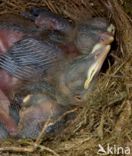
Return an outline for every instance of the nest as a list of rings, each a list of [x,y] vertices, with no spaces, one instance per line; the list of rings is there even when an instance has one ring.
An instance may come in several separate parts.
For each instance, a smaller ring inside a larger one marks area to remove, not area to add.
[[[98,82],[97,87],[93,94],[87,97],[87,103],[83,107],[78,110],[74,110],[78,113],[77,117],[60,135],[49,139],[51,140],[45,140],[44,132],[45,126],[41,133],[38,137],[36,141],[26,140],[8,140],[1,143],[0,148],[1,155],[39,155],[43,154],[48,156],[53,155],[57,156],[61,155],[68,156],[77,156],[86,155],[93,156],[97,155],[98,145],[100,144],[106,148],[107,144],[120,146],[123,147],[129,146],[131,149],[132,132],[131,128],[132,124],[132,67],[132,24],[131,15],[129,11],[130,16],[124,11],[122,6],[124,3],[126,7],[126,1],[110,0],[99,0],[95,1],[91,0],[58,0],[57,2],[54,0],[32,0],[28,1],[24,0],[2,0],[0,3],[0,14],[9,13],[14,13],[19,14],[29,8],[33,6],[48,7],[51,11],[62,15],[71,19],[75,21],[89,17],[98,16],[103,16],[114,23],[116,27],[115,45],[111,52],[111,56],[114,60],[114,64],[110,65],[106,73],[101,74]]]

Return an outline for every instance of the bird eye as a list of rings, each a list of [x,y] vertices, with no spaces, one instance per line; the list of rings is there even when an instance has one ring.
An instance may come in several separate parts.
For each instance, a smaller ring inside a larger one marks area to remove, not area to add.
[[[76,101],[81,102],[82,101],[82,97],[79,95],[75,95],[75,97],[74,97]]]
[[[99,38],[101,39],[99,40],[104,42],[105,40],[103,36],[102,36]]]
[[[99,57],[99,53],[96,53],[95,55],[95,59],[97,59]]]

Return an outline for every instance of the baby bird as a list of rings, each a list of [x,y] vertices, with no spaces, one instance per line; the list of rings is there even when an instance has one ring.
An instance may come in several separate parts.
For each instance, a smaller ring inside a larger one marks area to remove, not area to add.
[[[35,34],[37,31],[37,29],[34,23],[18,15],[10,14],[2,14],[4,15],[0,15],[0,56],[1,56],[7,52],[14,44],[20,40],[25,36],[29,36]],[[10,102],[10,96],[15,88],[15,86],[17,83],[17,79],[13,77],[4,70],[2,69],[0,69],[0,111],[0,125],[1,125],[5,128],[0,130],[2,130],[6,129],[7,132],[4,134],[8,133],[12,135],[16,130],[16,124],[12,117],[11,117],[9,112]],[[2,131],[1,134],[3,134]]]
[[[35,139],[41,131],[44,124],[48,119],[50,122],[45,131],[47,135],[51,132],[58,132],[60,131],[58,130],[63,128],[67,120],[69,120],[73,118],[75,114],[73,113],[73,117],[62,120],[54,124],[54,120],[55,121],[74,106],[77,105],[81,105],[84,101],[83,97],[86,92],[89,92],[93,90],[93,85],[104,61],[110,49],[110,45],[100,45],[97,49],[93,50],[91,54],[89,55],[85,55],[78,57],[71,62],[70,64],[66,64],[66,66],[63,66],[56,76],[56,84],[52,85],[50,85],[50,84],[46,82],[41,82],[39,85],[39,82],[35,84],[26,85],[24,89],[25,90],[27,90],[27,95],[23,100],[23,104],[24,108],[20,112],[20,120],[18,128],[18,132],[17,137],[31,138]],[[51,79],[51,84],[54,83]]]
[[[46,8],[39,8],[33,7],[29,12],[25,12],[21,14],[29,19],[33,20],[38,27],[42,30],[56,30],[66,34],[72,31],[74,27],[74,24],[68,20],[52,12]]]
[[[66,117],[64,118],[56,122],[57,119],[62,116],[65,112],[69,110],[69,109],[70,108],[59,105],[58,105],[55,99],[54,89],[51,85],[44,81],[40,83],[33,83],[25,85],[23,88],[24,92],[26,90],[28,94],[24,97],[22,105],[22,109],[20,111],[20,120],[18,126],[18,128],[17,137],[22,138],[30,138],[34,139],[38,136],[47,120],[50,119],[46,129],[45,132],[47,136],[58,132],[63,128],[66,123]],[[67,116],[67,118],[71,119],[69,118],[71,114]],[[55,121],[55,125],[54,123]]]
[[[38,26],[43,30],[50,30],[48,35],[49,39],[57,43],[62,43],[62,45],[60,46],[65,47],[62,49],[69,48],[74,49],[75,47],[83,54],[89,54],[91,51],[94,45],[100,41],[102,42],[106,42],[104,43],[107,44],[107,38],[109,43],[110,39],[112,43],[113,39],[113,37],[115,32],[115,28],[114,25],[107,21],[105,18],[97,17],[89,19],[84,20],[86,21],[81,21],[77,23],[73,22],[74,24],[73,24],[66,19],[52,12],[45,8],[35,8],[35,7],[31,9],[29,13],[27,11],[24,15],[34,20],[37,26]],[[111,39],[110,37],[111,34]]]
[[[75,36],[74,43],[79,50],[84,54],[89,54],[89,50],[90,51],[92,50],[94,45],[99,42],[103,44],[107,45],[113,42],[114,39],[115,29],[114,25],[108,22],[106,19],[98,17],[94,17],[96,18],[89,19],[88,21],[84,21],[83,23],[78,24],[77,28],[77,32]]]
[[[110,45],[100,45],[100,48],[94,51],[87,56],[88,55],[84,55],[77,58],[71,63],[67,65],[59,71],[56,80],[59,82],[56,82],[57,86],[58,92],[56,92],[57,100],[57,102],[66,105],[73,105],[73,104],[77,105],[83,102],[85,93],[90,92],[91,92],[95,84],[97,76],[109,51],[110,51]]]

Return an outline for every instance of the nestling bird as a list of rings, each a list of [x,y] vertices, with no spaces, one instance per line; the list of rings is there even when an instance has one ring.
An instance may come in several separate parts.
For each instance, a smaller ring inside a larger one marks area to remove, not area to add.
[[[102,42],[102,44],[106,44],[106,45],[113,42],[114,38],[113,38],[115,33],[115,29],[114,25],[108,22],[105,18],[96,17],[94,18],[93,18],[83,22],[84,23],[79,23],[77,27],[77,33],[76,33],[74,42],[76,46],[83,54],[87,54],[92,50],[94,45],[99,42]]]
[[[44,124],[49,118],[51,122],[51,123],[61,116],[73,106],[75,105],[79,105],[83,103],[83,95],[87,92],[92,90],[92,86],[95,81],[97,76],[106,57],[110,49],[110,45],[101,45],[100,44],[99,49],[95,49],[90,55],[84,55],[77,58],[72,61],[72,63],[68,64],[64,67],[63,66],[61,71],[57,74],[57,79],[56,84],[52,86],[52,85],[44,83],[39,84],[39,82],[35,84],[26,85],[24,90],[27,90],[28,94],[27,95],[23,100],[23,104],[24,108],[20,112],[20,120],[18,128],[18,132],[17,136],[20,137],[33,138],[33,139],[37,137],[41,130]],[[63,125],[67,122],[64,120],[61,122],[57,123],[58,126],[51,124],[53,126],[48,125],[46,129],[46,134],[53,132],[58,131],[59,128],[64,126]]]
[[[56,30],[67,34],[67,33],[71,32],[71,29],[72,31],[74,27],[74,23],[73,23],[59,15],[52,12],[46,8],[41,8],[33,7],[29,12],[25,12],[21,14],[29,19],[33,20],[38,27],[43,30]]]
[[[78,23],[72,22],[75,24],[73,24],[66,19],[62,18],[61,16],[54,13],[45,8],[39,8],[33,7],[29,12],[25,12],[25,14],[24,15],[31,19],[35,21],[36,25],[40,27],[41,29],[46,30],[50,30],[48,35],[50,40],[51,40],[58,43],[65,43],[66,47],[69,47],[69,42],[71,43],[70,46],[71,48],[73,44],[80,52],[84,54],[88,54],[92,49],[95,44],[100,41],[105,42],[107,45],[107,35],[111,35],[111,39],[109,36],[109,40],[113,41],[113,37],[115,32],[115,29],[114,25],[107,21],[105,18],[97,17],[89,19],[87,19],[84,21],[79,21]],[[103,34],[104,32],[104,36]]]
[[[58,95],[55,96],[59,97],[57,99],[59,104],[60,103],[65,105],[70,104],[68,105],[73,105],[73,104],[77,105],[83,101],[83,98],[84,94],[93,89],[93,85],[95,84],[95,81],[99,72],[108,53],[110,49],[110,45],[102,45],[102,48],[100,45],[100,48],[95,50],[94,52],[89,55],[84,55],[77,58],[74,61],[63,68],[62,69],[57,76],[57,79],[55,79],[59,82],[56,82],[58,91]]]
[[[37,30],[38,30],[33,22],[30,21],[18,15],[10,14],[4,14],[0,16],[0,56],[1,56],[7,52],[16,42],[20,40],[25,36],[29,36],[35,34],[36,34]],[[16,129],[16,124],[14,120],[12,118],[9,113],[10,101],[10,96],[15,88],[15,86],[17,83],[17,79],[13,77],[4,70],[2,69],[0,69],[0,111],[0,117],[1,115],[0,121],[1,125],[5,128],[0,130],[2,130],[6,129],[7,133],[11,134],[15,133]]]
[[[49,134],[53,131],[57,131],[57,127],[51,127],[51,124],[56,120],[65,112],[69,109],[67,108],[57,104],[55,100],[50,97],[46,94],[36,93],[37,94],[32,94],[27,96],[24,100],[25,103],[27,102],[27,104],[25,104],[23,102],[23,106],[24,110],[22,109],[20,112],[20,120],[18,126],[18,132],[17,136],[19,137],[26,138],[36,138],[42,129],[42,126],[43,128],[45,122],[50,118],[50,123],[46,130],[46,133]],[[60,125],[60,126],[64,126],[65,125]],[[24,106],[24,105],[25,105],[25,109]],[[29,107],[28,105],[29,103]],[[60,123],[61,124],[61,120]],[[59,125],[59,122],[58,123]],[[58,130],[59,132],[59,129]]]

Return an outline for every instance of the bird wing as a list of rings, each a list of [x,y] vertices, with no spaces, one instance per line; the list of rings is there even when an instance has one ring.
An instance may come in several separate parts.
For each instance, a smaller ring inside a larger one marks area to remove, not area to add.
[[[58,61],[61,56],[61,53],[59,48],[53,44],[48,42],[42,42],[33,38],[26,38],[16,43],[8,52],[3,55],[0,56],[0,67],[6,70],[11,74],[19,78],[23,78],[22,79],[27,77],[28,78],[32,76],[34,74],[40,73],[47,70],[57,61]]]

